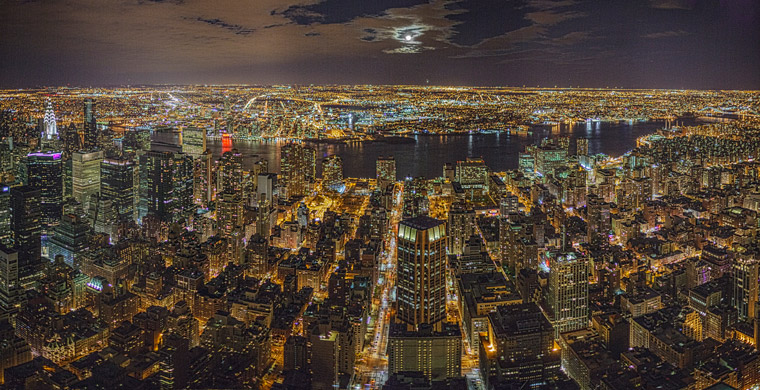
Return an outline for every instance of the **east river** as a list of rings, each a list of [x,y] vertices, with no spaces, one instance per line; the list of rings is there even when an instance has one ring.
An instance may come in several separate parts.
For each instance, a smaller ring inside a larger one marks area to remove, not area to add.
[[[471,157],[481,157],[492,170],[501,171],[518,168],[518,155],[527,145],[540,143],[542,139],[568,135],[572,138],[589,138],[589,152],[593,154],[602,153],[613,156],[619,156],[634,148],[638,137],[655,132],[666,124],[660,122],[593,122],[533,127],[531,132],[509,135],[505,133],[440,135],[417,135],[415,143],[400,143],[368,142],[345,144],[311,143],[317,148],[320,159],[334,153],[342,157],[345,177],[375,178],[375,161],[380,156],[395,156],[398,177],[421,176],[432,178],[442,175],[444,163],[453,163]],[[216,159],[225,151],[235,148],[244,155],[244,164],[248,169],[255,160],[255,156],[268,160],[270,172],[279,172],[280,158],[280,148],[286,141],[260,141],[238,140],[229,141],[209,140],[208,146]]]

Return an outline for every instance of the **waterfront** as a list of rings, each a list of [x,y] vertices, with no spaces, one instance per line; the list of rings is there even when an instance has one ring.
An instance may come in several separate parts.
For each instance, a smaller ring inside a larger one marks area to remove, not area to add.
[[[570,125],[538,126],[532,128],[532,132],[509,135],[505,133],[481,134],[417,135],[415,143],[395,143],[371,142],[348,144],[315,143],[320,158],[333,154],[340,155],[344,162],[344,176],[368,178],[375,176],[375,162],[378,156],[394,156],[397,162],[398,177],[421,176],[432,178],[441,176],[444,163],[462,160],[468,157],[482,157],[494,171],[503,171],[517,168],[519,154],[526,145],[539,144],[542,139],[567,135],[573,138],[589,138],[589,153],[602,153],[614,156],[620,156],[635,147],[637,137],[652,133],[666,125],[662,122],[601,122],[597,121]],[[268,160],[270,171],[279,172],[280,158],[279,149],[286,141],[209,140],[208,146],[216,159],[225,151],[234,148],[245,156],[244,163],[248,169],[255,160],[254,155]],[[693,124],[692,120],[683,124]]]

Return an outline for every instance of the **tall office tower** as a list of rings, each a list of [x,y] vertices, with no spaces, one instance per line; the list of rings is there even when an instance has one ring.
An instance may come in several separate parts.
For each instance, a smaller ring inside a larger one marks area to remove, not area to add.
[[[546,252],[550,270],[547,285],[546,301],[551,320],[555,330],[555,338],[558,338],[560,333],[581,329],[588,326],[589,318],[589,264],[587,259],[574,252]]]
[[[90,150],[97,147],[97,124],[95,116],[95,102],[91,99],[86,99],[84,105],[84,119],[82,135],[80,139],[81,145],[81,149]]]
[[[315,177],[315,163],[316,155],[314,149],[299,143],[291,143],[281,147],[281,182],[283,186],[281,195],[285,198],[304,196],[309,192],[311,183]]]
[[[100,189],[100,165],[103,158],[103,151],[93,151],[87,152],[79,151],[72,154],[71,164],[72,198],[83,205],[84,210],[90,210],[90,201],[93,195],[99,193]]]
[[[217,220],[220,233],[225,236],[230,236],[236,227],[242,226],[243,218],[243,201],[240,193],[231,191],[223,191],[217,198]]]
[[[124,158],[116,158],[112,159],[106,159],[101,162],[100,167],[101,182],[100,183],[100,198],[109,201],[114,212],[112,216],[114,222],[127,222],[136,220],[137,188],[136,184],[139,184],[134,161]]]
[[[336,155],[331,155],[322,160],[322,168],[323,180],[322,182],[323,188],[329,189],[335,191],[341,191],[344,189],[343,182],[343,163],[341,157]]]
[[[489,330],[486,337],[482,337],[480,343],[480,365],[482,376],[486,381],[501,382],[510,382],[524,384],[527,389],[559,377],[561,358],[559,351],[554,350],[554,331],[550,322],[535,302],[521,304],[498,306],[495,311],[488,314]],[[485,388],[490,388],[498,383],[488,383]]]
[[[461,255],[466,242],[474,232],[475,224],[475,211],[462,201],[453,203],[449,212],[448,229],[449,242],[448,249],[448,254],[457,255]]]
[[[740,254],[733,264],[733,289],[732,306],[737,309],[739,319],[743,321],[751,321],[755,318],[758,301],[758,283],[760,264],[759,260],[748,254]]]
[[[207,208],[213,197],[212,162],[211,152],[207,149],[197,158],[193,158],[193,197],[195,204],[202,208]]]
[[[587,232],[589,242],[596,243],[604,243],[609,241],[608,236],[612,227],[611,223],[610,204],[606,202],[601,198],[595,195],[589,194],[586,199],[587,211]]]
[[[538,147],[535,150],[535,169],[537,173],[543,176],[548,176],[554,173],[555,170],[563,166],[567,163],[567,150],[556,147],[552,145],[548,145],[544,146]]]
[[[17,312],[20,307],[22,290],[19,278],[19,260],[17,251],[0,244],[0,317],[4,317],[5,315]]]
[[[261,204],[262,199],[266,204],[271,205],[276,201],[276,192],[278,184],[278,178],[276,174],[270,173],[260,173],[257,178],[257,195],[258,203]]]
[[[33,282],[34,275],[41,271],[41,194],[39,190],[29,186],[19,186],[11,189],[11,228],[14,240],[14,248],[18,251],[19,275],[22,285],[26,285]]]
[[[427,215],[429,207],[427,193],[427,181],[422,177],[415,178],[406,178],[404,182],[403,193],[403,218],[413,218],[418,216]]]
[[[396,182],[396,162],[394,156],[383,157],[385,156],[379,156],[376,162],[376,167],[377,187],[382,191],[390,185]]]
[[[244,175],[242,159],[242,155],[235,149],[224,153],[221,157],[218,164],[219,172],[219,178],[217,188],[217,194],[228,191],[238,193],[242,196],[243,180]]]
[[[487,190],[489,177],[489,169],[482,158],[468,158],[464,161],[458,161],[456,167],[455,179],[459,182],[464,190],[475,190],[480,191]]]
[[[173,221],[178,221],[184,218],[192,209],[193,182],[191,158],[182,153],[163,152],[152,150],[140,156],[140,190],[138,211],[139,219],[151,214],[166,222]]]
[[[84,221],[78,216],[74,214],[64,214],[60,223],[55,229],[53,236],[49,239],[48,244],[49,258],[55,259],[59,255],[63,256],[66,263],[72,266],[74,265],[74,256],[80,254],[89,247],[89,237],[92,231],[91,225]]]
[[[11,220],[10,193],[11,187],[5,183],[0,183],[0,244],[7,246],[12,246],[13,238],[11,227]]]
[[[204,129],[193,126],[189,126],[181,130],[182,139],[182,152],[189,155],[194,158],[197,158],[206,151],[207,147],[206,130]]]
[[[414,330],[421,324],[428,324],[439,330],[441,325],[446,318],[446,246],[447,242],[445,222],[425,216],[420,216],[399,223],[398,240],[398,259],[397,298],[398,303],[397,320],[407,325],[408,330]]]
[[[42,211],[41,220],[42,229],[48,233],[52,233],[52,230],[60,221],[62,213],[63,195],[63,174],[61,153],[57,152],[45,153],[41,152],[32,153],[27,156],[27,169],[28,185],[40,191],[41,211]]]
[[[461,358],[462,338],[461,331],[456,323],[446,323],[446,229],[443,221],[423,216],[399,222],[398,242],[397,311],[390,325],[388,341],[388,367],[391,374],[406,371],[420,371],[429,381],[461,376]]]
[[[588,155],[589,147],[589,139],[587,138],[577,138],[576,141],[576,155],[581,156],[586,156]]]
[[[43,120],[43,130],[41,146],[42,146],[42,150],[46,150],[53,149],[58,150],[58,144],[59,138],[55,114],[50,100],[48,99]]]

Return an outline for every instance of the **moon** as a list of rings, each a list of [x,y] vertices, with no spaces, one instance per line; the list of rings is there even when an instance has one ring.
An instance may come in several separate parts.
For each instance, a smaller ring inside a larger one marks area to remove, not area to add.
[[[411,41],[412,40],[412,36],[408,34],[405,36],[405,40],[407,41]]]

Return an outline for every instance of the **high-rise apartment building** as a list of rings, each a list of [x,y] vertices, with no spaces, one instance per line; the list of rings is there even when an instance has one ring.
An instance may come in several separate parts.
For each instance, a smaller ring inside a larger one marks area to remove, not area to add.
[[[324,188],[335,191],[340,191],[344,188],[343,181],[343,162],[340,156],[336,155],[331,155],[322,160],[322,171],[323,179],[322,184]]]
[[[415,178],[408,178],[404,181],[403,194],[403,218],[414,218],[418,216],[423,216],[428,214],[429,208],[429,201],[427,195],[427,181],[422,177]]]
[[[242,159],[242,155],[235,149],[224,153],[218,162],[219,174],[217,189],[217,193],[221,193],[225,191],[239,193],[242,197],[243,179],[244,175]]]
[[[385,157],[383,156],[379,156],[376,162],[376,169],[377,187],[382,191],[390,185],[396,182],[396,159],[392,156]]]
[[[449,238],[448,247],[448,254],[457,255],[461,255],[466,242],[473,233],[475,225],[475,212],[473,208],[467,206],[465,202],[460,201],[453,203],[449,211],[448,228],[448,234]]]
[[[602,198],[595,195],[589,194],[586,199],[587,209],[586,208],[587,216],[586,220],[587,224],[587,228],[588,240],[593,243],[599,243],[608,242],[609,240],[608,236],[612,228],[611,223],[611,219],[610,204],[606,202]]]
[[[311,182],[315,179],[315,167],[316,151],[312,148],[303,145],[299,143],[291,143],[282,147],[280,151],[281,155],[281,167],[280,181],[283,185],[281,194],[284,198],[304,196],[310,191]]]
[[[242,225],[243,219],[243,201],[239,192],[225,191],[217,196],[217,220],[220,232],[223,236],[230,236],[234,229]]]

